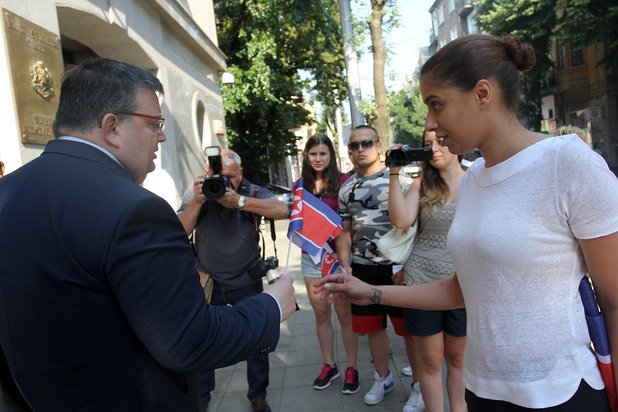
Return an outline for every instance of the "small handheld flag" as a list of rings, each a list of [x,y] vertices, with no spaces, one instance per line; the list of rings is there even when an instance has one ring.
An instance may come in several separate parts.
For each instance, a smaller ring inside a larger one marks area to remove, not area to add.
[[[302,179],[300,179],[294,193],[294,199],[288,232],[288,239],[310,255],[316,264],[320,264],[323,276],[336,272],[340,266],[327,242],[329,239],[333,239],[342,232],[342,218],[326,204],[309,192],[305,191],[302,185]]]
[[[309,192],[305,191],[302,186],[302,179],[301,179],[294,193],[294,199],[288,232],[288,236],[293,243],[312,256],[318,256],[324,246],[329,239],[333,239],[342,231],[341,218],[336,212]]]
[[[330,247],[326,244],[322,254],[321,265],[322,276],[326,276],[337,272],[340,267],[339,261],[337,259],[332,253],[332,250],[326,250],[327,248],[330,249]]]

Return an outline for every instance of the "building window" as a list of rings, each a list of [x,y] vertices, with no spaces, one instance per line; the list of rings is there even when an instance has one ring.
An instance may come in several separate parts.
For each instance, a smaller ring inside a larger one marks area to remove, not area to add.
[[[455,6],[454,4],[454,0],[448,0],[448,12],[450,13],[454,10]]]
[[[198,139],[201,143],[201,146],[204,147],[209,145],[209,143],[204,141],[204,137],[205,137],[204,133],[205,113],[205,108],[203,102],[198,100],[196,110],[196,124]]]
[[[453,40],[457,38],[458,36],[457,27],[453,27],[450,32],[450,39]]]
[[[467,33],[470,34],[474,34],[478,33],[478,29],[476,23],[476,14],[477,13],[473,12],[467,17],[468,29]]]
[[[217,144],[212,134],[212,129],[210,123],[209,114],[206,108],[206,105],[204,97],[200,92],[196,92],[193,98],[192,105],[192,115],[193,129],[195,141],[198,147],[202,150],[206,147],[215,144]]]
[[[443,24],[444,22],[444,7],[440,7],[438,11],[438,21],[439,25]]]
[[[565,44],[560,42],[558,42],[557,49],[557,59],[556,63],[558,69],[563,69],[566,67],[565,62]]]
[[[572,47],[571,52],[572,66],[579,66],[584,64],[584,58],[583,49],[573,49]]]

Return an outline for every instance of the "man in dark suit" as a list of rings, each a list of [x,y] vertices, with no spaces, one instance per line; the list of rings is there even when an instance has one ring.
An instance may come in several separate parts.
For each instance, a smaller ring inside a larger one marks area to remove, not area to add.
[[[210,306],[205,302],[188,239],[174,211],[165,201],[138,185],[153,168],[159,142],[166,140],[162,130],[164,122],[156,93],[164,92],[161,83],[151,73],[130,65],[103,58],[70,69],[63,81],[58,112],[54,124],[55,140],[49,142],[41,157],[0,179],[0,343],[19,389],[34,410],[169,411],[198,410],[198,372],[231,364],[275,349],[279,336],[279,323],[294,311],[294,295],[289,275],[259,294],[231,308]]]

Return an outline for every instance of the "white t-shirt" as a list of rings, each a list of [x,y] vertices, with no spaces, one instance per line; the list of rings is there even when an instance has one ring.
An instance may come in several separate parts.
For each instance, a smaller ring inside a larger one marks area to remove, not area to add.
[[[477,159],[463,178],[458,206],[447,243],[464,296],[467,313],[467,343],[464,367],[464,383],[467,388],[482,398],[502,400],[530,408],[544,408],[564,403],[575,393],[582,378],[596,390],[604,387],[594,358],[588,347],[590,341],[578,288],[579,283],[587,269],[577,240],[601,237],[618,231],[618,182],[603,160],[574,134],[544,139],[495,166],[487,168],[483,159]]]

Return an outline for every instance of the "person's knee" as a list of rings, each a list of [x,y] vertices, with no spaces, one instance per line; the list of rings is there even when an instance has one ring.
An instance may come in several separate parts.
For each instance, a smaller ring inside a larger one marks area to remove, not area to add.
[[[321,324],[323,324],[330,321],[331,317],[331,314],[330,307],[326,306],[328,307],[316,307],[314,311],[316,320],[316,323]]]
[[[464,364],[464,354],[462,353],[446,353],[445,355],[445,359],[447,363],[448,366],[453,368],[462,369]]]
[[[424,353],[419,356],[419,359],[422,364],[423,369],[426,373],[431,374],[440,373],[442,372],[442,368],[444,357],[439,353]]]

